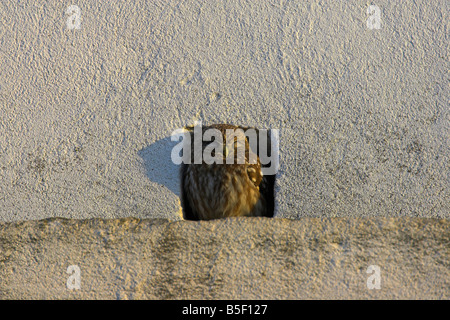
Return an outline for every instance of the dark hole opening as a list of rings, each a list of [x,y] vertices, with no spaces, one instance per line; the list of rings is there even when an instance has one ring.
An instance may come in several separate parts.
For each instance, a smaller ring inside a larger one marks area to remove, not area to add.
[[[259,187],[260,196],[265,198],[265,210],[261,211],[264,213],[259,216],[273,217],[275,213],[275,191],[276,173],[272,174],[264,174]],[[189,166],[202,166],[205,164],[182,164],[180,171],[180,180],[181,190],[180,197],[183,215],[184,220],[203,220],[196,211],[197,209],[192,207],[189,198],[188,192],[184,188],[184,180],[189,170]],[[270,131],[265,131],[267,134],[267,145],[264,151],[266,156],[267,157],[272,158]],[[263,131],[257,130],[258,142],[256,154],[260,157],[262,147],[259,145],[260,139],[260,135]],[[266,167],[269,168],[273,165],[271,162],[265,164],[261,164],[262,168]],[[218,219],[217,218],[210,218],[212,219]]]

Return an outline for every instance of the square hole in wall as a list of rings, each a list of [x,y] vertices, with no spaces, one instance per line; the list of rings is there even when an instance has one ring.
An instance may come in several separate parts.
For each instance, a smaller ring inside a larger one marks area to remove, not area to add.
[[[206,127],[202,127],[202,131],[196,131],[204,133],[210,128],[217,129],[225,135],[225,129],[233,128],[242,129],[245,134],[246,144],[246,157],[248,158],[247,150],[257,154],[257,164],[252,165],[246,164],[206,163],[203,158],[201,164],[194,164],[194,157],[193,148],[190,144],[188,148],[182,150],[183,154],[187,149],[191,156],[191,164],[182,163],[180,171],[180,181],[181,189],[180,196],[183,214],[183,218],[187,220],[206,220],[238,216],[258,216],[273,217],[275,213],[275,189],[276,171],[278,167],[278,134],[274,135],[272,130],[260,130],[253,128],[245,128],[228,125],[212,125]],[[223,145],[229,145],[223,137],[213,138],[209,135],[210,139],[202,140],[202,152],[216,150],[208,145],[217,139],[223,141]],[[194,127],[189,127],[190,143],[194,141]]]

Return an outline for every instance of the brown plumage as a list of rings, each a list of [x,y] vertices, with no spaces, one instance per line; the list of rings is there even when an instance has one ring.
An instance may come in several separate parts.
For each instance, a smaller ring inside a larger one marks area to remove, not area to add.
[[[224,141],[213,141],[218,143],[219,147],[210,153],[215,156],[215,150],[224,150],[218,157],[223,159],[223,164],[214,163],[206,164],[204,158],[201,164],[194,164],[194,140],[193,127],[187,127],[191,134],[192,147],[191,164],[182,164],[180,172],[181,180],[181,202],[185,219],[194,220],[208,220],[228,217],[249,216],[273,216],[274,205],[273,196],[274,176],[263,176],[259,157],[256,150],[251,149],[247,138],[238,130],[233,141],[226,141],[226,129],[239,129],[245,130],[250,129],[226,124],[217,124],[202,127],[202,133],[209,129],[218,129],[221,133]],[[232,148],[234,149],[234,160],[232,164],[226,164],[226,157]],[[201,153],[212,141],[202,141]],[[245,142],[245,156],[238,152],[239,147],[243,148]],[[251,163],[252,158],[257,162]],[[255,130],[259,136],[259,131]]]

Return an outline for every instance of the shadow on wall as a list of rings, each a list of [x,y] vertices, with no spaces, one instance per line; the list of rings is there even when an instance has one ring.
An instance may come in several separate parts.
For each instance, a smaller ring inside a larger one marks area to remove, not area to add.
[[[148,146],[138,151],[138,155],[143,159],[147,177],[148,177],[150,181],[157,183],[166,187],[172,192],[179,197],[180,193],[179,174],[180,166],[173,163],[171,159],[171,153],[174,146],[180,142],[178,141],[172,141],[170,136],[163,139],[159,140]]]
[[[164,186],[180,198],[181,191],[180,186],[180,166],[173,163],[171,156],[173,148],[181,142],[177,141],[172,141],[170,136],[163,139],[159,140],[148,146],[138,151],[138,155],[143,159],[147,177],[151,181]],[[266,200],[268,208],[268,216],[273,217],[275,213],[275,184],[276,174],[264,175],[263,179],[260,186],[260,191]],[[267,164],[262,166],[271,167],[272,163]],[[259,144],[258,146],[257,154],[260,156]],[[267,137],[268,141],[270,141],[270,136]],[[271,150],[270,145],[267,149]]]

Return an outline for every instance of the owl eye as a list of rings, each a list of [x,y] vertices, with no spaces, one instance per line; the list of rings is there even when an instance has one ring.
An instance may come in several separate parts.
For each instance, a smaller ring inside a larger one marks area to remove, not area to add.
[[[249,178],[255,185],[256,187],[259,184],[258,179],[259,178],[255,169],[251,167],[250,167],[248,168],[247,169],[247,173]]]

